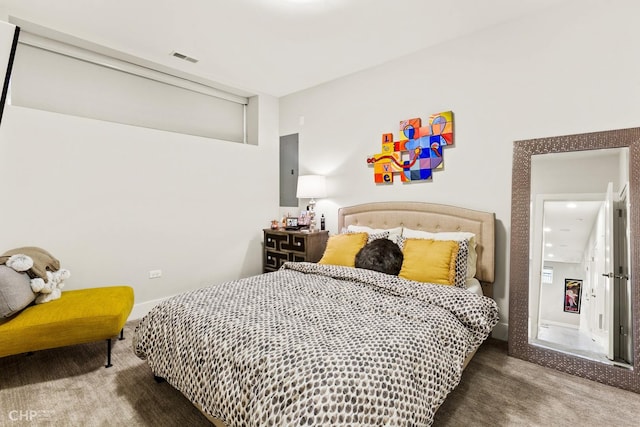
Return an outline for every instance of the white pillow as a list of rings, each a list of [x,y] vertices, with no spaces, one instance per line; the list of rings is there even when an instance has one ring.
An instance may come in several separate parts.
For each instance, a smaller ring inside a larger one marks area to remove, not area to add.
[[[378,233],[389,232],[388,239],[396,242],[397,237],[401,236],[403,231],[403,227],[397,227],[389,229],[376,229],[365,226],[350,225],[347,227],[347,231],[352,232],[365,232],[369,234],[374,234]]]
[[[482,287],[479,281],[475,278],[471,278],[466,280],[465,284],[465,288],[471,292],[481,296],[483,295],[483,292]]]
[[[441,240],[452,240],[456,241],[465,240],[469,240],[469,254],[467,262],[467,278],[471,278],[475,277],[477,260],[476,244],[476,237],[474,233],[468,232],[430,232],[410,229],[408,228],[403,228],[402,233],[402,237],[407,238],[415,238]]]

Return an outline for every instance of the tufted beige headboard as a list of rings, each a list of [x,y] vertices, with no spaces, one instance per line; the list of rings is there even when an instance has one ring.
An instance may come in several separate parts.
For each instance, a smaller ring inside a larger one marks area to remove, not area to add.
[[[476,251],[478,255],[476,277],[482,284],[485,295],[492,296],[490,284],[494,282],[495,240],[495,214],[447,205],[418,202],[376,202],[340,208],[338,214],[338,231],[349,225],[359,225],[374,228],[390,228],[401,226],[413,229],[433,232],[456,231],[465,231],[475,233],[477,242]]]

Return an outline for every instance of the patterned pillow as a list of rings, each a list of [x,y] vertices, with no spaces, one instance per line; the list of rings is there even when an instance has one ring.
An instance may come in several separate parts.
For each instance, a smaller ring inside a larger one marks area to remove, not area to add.
[[[377,232],[371,232],[366,234],[368,234],[368,238],[367,243],[369,243],[377,239],[389,239],[389,231],[381,231]],[[362,233],[358,231],[347,230],[349,229],[343,229],[341,234],[353,234]]]
[[[459,246],[458,252],[455,263],[455,286],[463,288],[466,288],[467,273],[468,269],[469,253],[469,240],[458,240],[457,242]]]
[[[469,240],[463,240],[457,241],[459,248],[455,260],[455,276],[453,284],[457,287],[466,288],[466,283],[468,266],[467,265],[469,258]],[[396,244],[404,251],[405,242],[407,238],[400,236],[396,240]]]
[[[403,227],[398,227],[386,229],[378,228],[373,228],[365,226],[349,225],[346,229],[347,232],[365,232],[369,234],[375,234],[387,231],[389,234],[389,239],[394,240],[398,236],[402,236]]]
[[[367,243],[369,243],[375,240],[380,239],[388,239],[389,237],[389,232],[387,231],[382,231],[384,232],[368,233],[368,239]]]

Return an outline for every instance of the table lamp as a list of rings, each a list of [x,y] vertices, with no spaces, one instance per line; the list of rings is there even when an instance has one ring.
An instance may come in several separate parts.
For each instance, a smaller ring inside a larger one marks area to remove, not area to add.
[[[315,198],[321,198],[326,197],[326,181],[324,176],[318,175],[302,175],[298,177],[296,197],[304,199],[311,199],[309,203],[309,212],[310,220],[309,231],[312,232],[316,231],[315,213],[314,208],[316,203]]]

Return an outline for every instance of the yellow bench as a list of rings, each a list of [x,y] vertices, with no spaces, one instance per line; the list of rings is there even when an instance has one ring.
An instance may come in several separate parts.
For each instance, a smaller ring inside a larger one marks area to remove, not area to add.
[[[107,340],[107,367],[111,367],[111,339],[119,334],[123,340],[123,327],[133,307],[134,297],[133,289],[128,286],[114,286],[65,291],[60,298],[47,303],[29,306],[16,315],[0,323],[0,357],[102,340]]]

